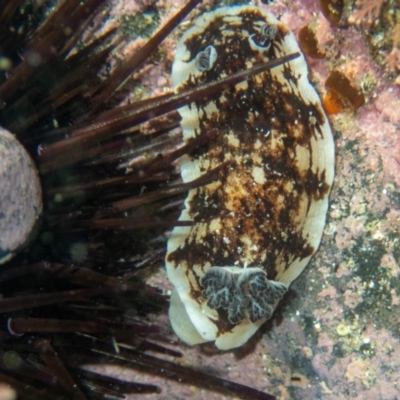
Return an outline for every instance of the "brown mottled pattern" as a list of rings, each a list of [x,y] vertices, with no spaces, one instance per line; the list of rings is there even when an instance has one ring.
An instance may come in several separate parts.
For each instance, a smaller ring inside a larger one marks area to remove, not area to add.
[[[167,255],[167,262],[177,266],[188,266],[187,275],[190,282],[192,298],[201,303],[206,300],[202,297],[199,280],[210,266],[262,267],[270,280],[279,280],[279,275],[291,267],[294,261],[308,258],[317,250],[303,231],[313,202],[326,199],[330,191],[332,173],[327,180],[323,154],[318,154],[320,144],[330,132],[323,129],[326,118],[319,101],[307,101],[298,87],[299,72],[287,64],[279,72],[273,70],[256,76],[243,84],[228,88],[222,93],[190,105],[190,109],[199,111],[199,128],[195,130],[195,135],[216,128],[219,133],[217,137],[191,154],[192,160],[199,163],[201,175],[224,162],[229,161],[216,182],[192,191],[186,204],[188,214],[194,224],[189,234],[177,249]],[[253,7],[237,16],[218,16],[212,20],[202,34],[189,36],[184,42],[190,54],[189,63],[198,53],[211,44],[216,48],[217,59],[212,68],[181,83],[178,91],[212,81],[284,54],[281,44],[289,30],[278,22],[278,32],[269,50],[251,49],[249,36],[258,34],[260,25],[266,21],[264,15]],[[226,313],[222,308],[219,312],[218,329],[224,331],[229,329],[226,319]],[[321,218],[325,219],[325,209]]]
[[[233,160],[232,164],[220,173],[219,186],[200,188],[191,203],[190,213],[195,223],[208,222],[217,217],[221,218],[222,228],[218,233],[208,232],[204,240],[190,244],[169,256],[177,262],[183,257],[190,264],[235,265],[239,259],[241,265],[264,265],[270,279],[276,278],[276,259],[286,264],[292,255],[302,258],[309,256],[315,249],[307,245],[307,238],[302,238],[302,226],[298,224],[299,219],[308,217],[306,212],[299,216],[303,203],[309,203],[313,197],[319,198],[329,193],[330,185],[324,182],[324,171],[312,171],[311,156],[299,163],[293,150],[295,144],[302,146],[307,152],[312,153],[310,137],[321,134],[309,123],[310,113],[317,118],[316,128],[325,117],[320,110],[320,105],[305,104],[300,97],[289,90],[286,81],[281,82],[269,72],[248,81],[248,89],[231,88],[220,95],[195,103],[198,109],[203,110],[211,101],[215,103],[219,113],[204,114],[200,121],[200,129],[204,131],[217,127],[221,134],[213,141],[199,150],[193,157],[199,159],[204,173],[211,169],[204,160],[213,159],[215,165],[227,160]],[[185,43],[194,56],[210,42],[210,36],[218,55],[222,56],[215,68],[205,72],[202,78],[182,86],[182,89],[218,79],[224,73],[228,75],[246,68],[245,61],[249,59],[248,54],[254,53],[253,62],[257,63],[258,53],[250,48],[249,42],[239,40],[239,35],[224,37],[224,20],[220,18],[213,23],[203,37],[196,37]],[[265,184],[255,184],[252,174],[253,167],[261,167],[265,174]],[[251,33],[254,24],[251,18],[244,17],[243,23]],[[286,66],[285,77],[295,82],[295,72]],[[240,146],[236,147],[229,143],[228,134],[239,140]],[[244,240],[249,237],[257,250],[250,250]],[[195,226],[190,237],[196,237],[201,226]],[[274,59],[274,45],[267,54]],[[262,143],[261,148],[254,149],[257,139]],[[224,243],[224,237],[230,238],[230,243]],[[226,207],[227,201],[231,204],[230,208]],[[319,187],[323,183],[322,194]]]

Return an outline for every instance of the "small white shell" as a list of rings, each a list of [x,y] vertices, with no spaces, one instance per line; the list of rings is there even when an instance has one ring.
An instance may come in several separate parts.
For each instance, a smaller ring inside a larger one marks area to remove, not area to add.
[[[334,174],[334,145],[330,127],[318,96],[308,79],[308,72],[304,56],[267,71],[211,97],[198,101],[180,109],[185,142],[212,129],[218,129],[217,137],[180,160],[181,174],[184,182],[191,181],[224,163],[217,180],[207,185],[189,192],[180,220],[193,222],[193,226],[175,227],[169,240],[166,264],[168,276],[175,287],[171,300],[170,315],[173,329],[189,345],[213,340],[219,349],[230,349],[244,344],[270,316],[289,285],[303,270],[319,246],[325,222],[329,194]],[[175,90],[179,91],[219,79],[263,62],[300,51],[294,36],[287,27],[270,14],[252,6],[223,7],[199,17],[182,37],[177,48],[172,74]]]

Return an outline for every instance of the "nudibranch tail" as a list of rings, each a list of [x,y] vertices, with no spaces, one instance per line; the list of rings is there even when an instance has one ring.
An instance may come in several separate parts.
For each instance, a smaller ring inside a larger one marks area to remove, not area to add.
[[[184,138],[187,143],[211,130],[217,131],[213,138],[179,160],[183,182],[191,182],[219,167],[217,180],[189,191],[180,220],[191,222],[190,226],[176,226],[169,239],[166,260],[167,274],[175,289],[171,298],[170,317],[173,328],[180,338],[190,344],[214,341],[219,349],[230,349],[244,344],[272,314],[293,280],[297,278],[318,248],[324,228],[330,190],[334,174],[334,144],[331,130],[317,93],[308,80],[308,71],[304,56],[300,56],[256,75],[250,75],[249,79],[179,109]],[[172,72],[174,87],[177,92],[210,83],[300,51],[294,36],[288,28],[269,13],[253,6],[229,6],[201,15],[183,35],[178,45]]]

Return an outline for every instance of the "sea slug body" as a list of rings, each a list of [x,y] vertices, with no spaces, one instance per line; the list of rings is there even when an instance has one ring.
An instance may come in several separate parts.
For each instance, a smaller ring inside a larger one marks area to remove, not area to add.
[[[330,190],[334,174],[334,144],[331,130],[317,93],[309,81],[306,62],[302,55],[292,61],[255,76],[244,82],[179,109],[185,142],[214,129],[218,130],[216,137],[179,160],[183,182],[189,182],[221,165],[219,175],[212,183],[189,191],[180,220],[191,222],[190,226],[176,226],[169,239],[166,260],[167,275],[174,286],[169,313],[173,328],[180,338],[189,344],[213,341],[219,349],[235,348],[246,342],[271,315],[291,283],[302,272],[319,245],[324,227]],[[292,32],[271,14],[253,6],[229,6],[199,16],[184,34],[178,45],[172,72],[174,88],[177,92],[217,80],[267,61],[300,51]]]

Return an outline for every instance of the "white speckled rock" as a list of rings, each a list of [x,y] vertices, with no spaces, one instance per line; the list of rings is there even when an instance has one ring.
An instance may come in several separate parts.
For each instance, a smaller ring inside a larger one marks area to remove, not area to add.
[[[0,264],[7,261],[29,241],[38,223],[39,218],[42,212],[42,194],[40,182],[35,166],[31,158],[24,148],[12,134],[4,129],[0,128]]]

